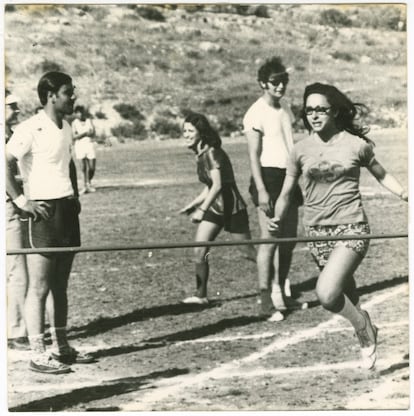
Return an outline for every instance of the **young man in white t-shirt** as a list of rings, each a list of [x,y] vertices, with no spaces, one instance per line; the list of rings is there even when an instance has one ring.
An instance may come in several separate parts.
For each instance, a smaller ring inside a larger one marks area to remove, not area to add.
[[[25,248],[67,247],[80,245],[79,215],[80,209],[74,164],[71,156],[72,134],[70,125],[64,120],[64,116],[72,113],[75,99],[74,88],[70,77],[60,72],[49,72],[42,77],[38,84],[38,93],[43,109],[35,115],[17,126],[6,146],[6,190],[13,203],[28,216]],[[25,317],[29,341],[32,352],[29,368],[34,371],[49,374],[61,374],[71,371],[67,364],[92,362],[93,358],[87,354],[81,354],[68,344],[66,332],[68,304],[67,299],[67,284],[74,256],[72,252],[57,253],[27,254],[29,282],[25,305]],[[49,317],[51,326],[50,330],[54,349],[52,353],[46,351],[44,340],[44,326],[46,298],[49,292],[52,294],[55,312],[53,317]],[[24,195],[19,187],[13,173],[18,161],[24,185]]]
[[[248,142],[249,156],[252,176],[249,190],[253,201],[257,208],[261,238],[272,238],[267,228],[267,217],[272,215],[273,208],[283,185],[289,152],[293,147],[292,123],[294,122],[294,117],[288,103],[283,99],[289,79],[288,71],[279,57],[273,57],[265,62],[258,71],[258,81],[263,93],[252,105],[246,113],[243,120],[244,129]],[[279,321],[284,319],[283,312],[290,307],[305,307],[291,298],[289,281],[287,277],[291,262],[294,244],[281,244],[277,249],[276,245],[266,244],[258,246],[257,257],[258,276],[261,299],[261,315],[268,317],[272,321]],[[297,203],[292,206],[288,217],[284,224],[283,237],[295,237],[298,223],[298,207],[301,203],[301,195],[298,189]]]

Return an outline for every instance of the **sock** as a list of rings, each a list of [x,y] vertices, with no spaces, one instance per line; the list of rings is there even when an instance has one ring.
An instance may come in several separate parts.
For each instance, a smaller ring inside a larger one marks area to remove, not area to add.
[[[272,313],[274,308],[271,296],[271,290],[269,289],[262,289],[260,290],[261,304],[261,309],[264,314],[270,314]]]
[[[67,353],[70,349],[67,338],[67,332],[66,327],[50,327],[51,338],[52,338],[53,349],[60,354],[62,354]]]
[[[271,296],[272,302],[276,309],[280,310],[284,310],[286,309],[286,305],[283,298],[282,290],[280,286],[280,285],[273,283],[272,287]]]
[[[30,345],[32,351],[37,354],[41,354],[45,352],[46,351],[43,334],[37,334],[39,335],[29,336],[28,337]]]
[[[342,309],[337,313],[342,316],[349,321],[355,329],[355,330],[359,330],[365,327],[366,324],[364,315],[361,314],[360,309],[355,306],[345,294],[344,297],[344,304]]]

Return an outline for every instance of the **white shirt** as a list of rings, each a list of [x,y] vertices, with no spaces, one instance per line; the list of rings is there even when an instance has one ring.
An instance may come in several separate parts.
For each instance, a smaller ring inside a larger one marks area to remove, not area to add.
[[[23,179],[25,194],[28,199],[39,200],[57,199],[72,195],[74,193],[69,174],[69,165],[71,157],[72,132],[69,124],[64,119],[61,130],[52,120],[43,110],[17,126],[7,145],[7,151],[13,155],[18,161]]]
[[[74,135],[79,134],[87,133],[88,135],[83,137],[81,140],[85,142],[89,142],[91,141],[91,137],[88,136],[91,135],[92,135],[93,131],[93,126],[91,121],[88,117],[85,121],[83,121],[79,119],[74,119],[72,123],[72,130]]]
[[[288,155],[293,147],[292,123],[294,120],[294,116],[287,102],[283,99],[280,100],[281,108],[275,108],[269,105],[262,96],[249,108],[243,119],[244,131],[246,132],[254,130],[262,133],[262,151],[260,157],[260,162],[262,167],[275,167],[283,169],[287,168]]]

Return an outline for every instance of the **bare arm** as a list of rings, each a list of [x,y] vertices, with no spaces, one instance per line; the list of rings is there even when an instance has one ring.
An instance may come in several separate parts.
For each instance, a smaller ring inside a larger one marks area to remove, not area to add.
[[[210,173],[212,181],[212,187],[208,188],[208,192],[204,200],[195,212],[192,218],[192,222],[200,222],[204,214],[215,200],[219,194],[222,188],[222,185],[220,169],[215,168],[215,169],[210,170]]]
[[[381,164],[375,159],[368,168],[369,172],[376,178],[379,183],[391,192],[398,196],[403,200],[408,201],[408,195],[402,186],[393,175],[389,174]]]
[[[17,170],[17,160],[6,148],[6,191],[9,196],[15,204],[22,210],[26,212],[32,216],[35,221],[41,218],[45,219],[49,218],[48,204],[44,202],[40,202],[28,200],[25,197],[21,192],[20,187],[16,179],[14,174]]]
[[[253,179],[255,183],[258,193],[258,198],[259,206],[267,215],[271,215],[270,199],[265,187],[262,176],[261,170],[260,157],[262,150],[262,134],[258,131],[253,130],[246,132],[247,142],[248,140],[248,146],[250,166]]]
[[[181,214],[191,214],[205,199],[210,189],[206,186],[200,194],[191,202],[178,212]]]
[[[291,198],[298,183],[298,178],[292,176],[286,175],[281,192],[277,200],[274,210],[274,217],[268,220],[268,227],[269,231],[276,234],[279,230],[279,225],[285,216],[288,210]]]
[[[84,137],[89,136],[94,136],[95,134],[95,128],[91,120],[89,120],[90,128],[86,131],[82,133],[79,133],[76,128],[76,124],[72,129],[73,140],[78,140]]]

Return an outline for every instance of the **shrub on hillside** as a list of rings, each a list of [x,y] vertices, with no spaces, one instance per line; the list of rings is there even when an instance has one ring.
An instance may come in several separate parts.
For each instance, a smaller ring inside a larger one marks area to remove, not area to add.
[[[238,123],[232,119],[231,118],[223,117],[219,117],[218,122],[218,128],[219,132],[222,137],[227,137],[231,135],[231,133],[240,131],[240,127]]]
[[[330,55],[335,59],[343,60],[349,62],[350,62],[354,60],[353,56],[349,53],[347,52],[335,51]]]
[[[105,113],[100,110],[99,110],[95,112],[95,118],[100,119],[107,119],[107,117]]]
[[[162,136],[167,136],[170,138],[179,138],[181,135],[181,128],[180,124],[176,121],[170,118],[163,116],[158,115],[154,119],[150,127],[151,131]]]
[[[44,60],[36,66],[36,69],[43,73],[49,72],[52,71],[62,71],[62,66],[57,63],[46,58]]]
[[[154,21],[163,22],[166,20],[164,15],[157,8],[149,6],[141,6],[136,8],[138,15],[145,19]]]
[[[145,126],[139,121],[132,122],[123,122],[115,127],[111,128],[112,135],[117,137],[124,138],[131,138],[137,140],[143,140],[147,138],[147,132]]]
[[[122,103],[114,104],[113,108],[119,113],[121,117],[127,120],[135,120],[140,121],[145,119],[145,118],[141,113],[134,105]]]
[[[376,29],[406,30],[406,20],[405,9],[397,6],[391,6],[383,7],[382,6],[365,8],[358,8],[354,9],[353,24],[356,27],[370,27]]]
[[[335,27],[348,27],[352,26],[352,20],[344,13],[339,10],[335,9],[329,9],[322,11],[319,21],[320,24]]]
[[[253,13],[256,17],[263,18],[270,18],[268,7],[265,5],[259,5],[254,9]]]

